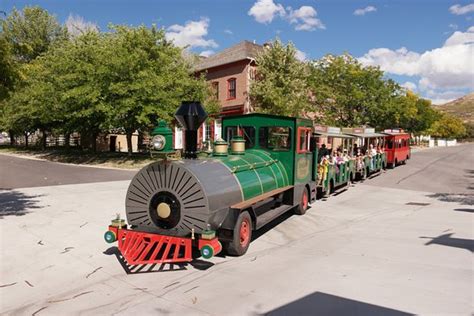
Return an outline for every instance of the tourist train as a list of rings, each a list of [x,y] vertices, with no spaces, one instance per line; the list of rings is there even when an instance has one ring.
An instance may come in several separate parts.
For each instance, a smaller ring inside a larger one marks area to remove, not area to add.
[[[189,262],[198,256],[208,259],[222,251],[226,254],[238,256],[245,254],[251,242],[253,232],[260,229],[284,213],[290,211],[302,216],[317,199],[326,198],[338,190],[348,188],[350,184],[378,174],[384,169],[404,163],[410,158],[409,135],[398,128],[378,133],[372,128],[341,128],[316,125],[308,119],[257,113],[222,117],[222,136],[215,141],[212,152],[199,152],[197,147],[197,130],[208,116],[199,102],[183,102],[175,116],[185,131],[183,158],[178,158],[172,147],[172,132],[162,121],[152,133],[151,151],[160,158],[140,170],[130,182],[125,201],[126,219],[114,218],[105,235],[105,240],[110,243],[118,241],[118,248],[129,265],[183,262]],[[317,202],[312,210],[317,212]]]

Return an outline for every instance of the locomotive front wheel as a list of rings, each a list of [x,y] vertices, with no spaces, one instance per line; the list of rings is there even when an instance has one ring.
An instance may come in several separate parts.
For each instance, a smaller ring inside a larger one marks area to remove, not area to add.
[[[308,191],[307,188],[304,188],[299,205],[296,207],[295,212],[298,215],[303,215],[305,214],[307,209],[308,209],[309,199]]]
[[[235,224],[233,232],[233,240],[225,245],[226,252],[230,255],[239,256],[245,254],[249,246],[252,235],[252,220],[249,213],[245,211],[239,214],[239,216]]]

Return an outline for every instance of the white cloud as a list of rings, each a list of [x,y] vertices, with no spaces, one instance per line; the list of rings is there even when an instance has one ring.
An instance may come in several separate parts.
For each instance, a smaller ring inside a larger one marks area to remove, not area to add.
[[[317,17],[317,11],[311,6],[302,6],[298,9],[295,10],[291,7],[284,8],[282,4],[276,3],[272,0],[257,0],[248,12],[248,15],[253,16],[257,22],[267,24],[272,22],[275,17],[279,17],[287,20],[291,24],[295,24],[295,30],[300,31],[312,31],[316,29],[325,29],[325,25]]]
[[[174,24],[167,28],[166,37],[168,40],[172,40],[177,46],[184,47],[199,47],[208,48],[206,47],[215,48],[219,46],[214,40],[204,38],[208,35],[209,22],[210,22],[208,18],[202,18],[198,21],[187,21],[184,26],[182,25]]]
[[[393,50],[386,48],[380,48],[372,49],[359,59],[364,65],[378,65],[386,72],[398,75],[415,76],[420,76],[419,87],[424,90],[429,89],[474,89],[474,43],[472,39],[474,28],[470,27],[466,33],[456,32],[446,40],[445,44],[441,47],[430,50],[420,53],[410,51],[403,47],[397,50]]]
[[[295,57],[300,61],[306,61],[307,59],[307,54],[304,52],[297,49],[296,48],[296,52]]]
[[[464,44],[474,43],[474,27],[470,27],[466,32],[462,32],[458,31],[454,32],[445,42],[444,46],[451,46],[455,45]]]
[[[408,81],[400,85],[403,87],[408,90],[414,91],[417,90],[417,85],[414,83],[410,81]]]
[[[285,15],[285,11],[284,7],[280,4],[276,4],[271,0],[257,0],[248,12],[248,15],[253,16],[257,22],[266,24],[272,22],[275,15],[279,15],[281,17]]]
[[[97,32],[99,30],[98,25],[92,22],[85,21],[83,17],[76,15],[70,14],[67,19],[65,23],[65,25],[67,29],[69,34],[73,36],[77,36],[85,32],[89,31],[93,31]]]
[[[432,103],[436,105],[438,105],[446,103],[459,98],[465,95],[467,93],[464,91],[457,91],[449,90],[445,91],[433,90],[429,90],[425,93],[425,97],[431,99]]]
[[[298,10],[293,10],[290,6],[288,9],[289,12],[288,17],[290,24],[296,24],[295,30],[300,31],[312,31],[316,29],[325,29],[325,25],[321,21],[320,19],[316,18],[317,12],[313,7],[309,6],[301,6]]]
[[[450,7],[449,10],[452,14],[458,15],[462,15],[470,12],[474,12],[474,2],[473,4],[469,4],[464,6],[457,4]]]
[[[231,35],[234,33],[230,30],[228,29],[227,28],[226,30],[225,28],[224,33]]]
[[[199,56],[208,57],[214,54],[216,52],[212,50],[204,50],[206,51],[202,51],[199,55]]]
[[[358,16],[362,16],[366,14],[371,12],[375,12],[377,11],[376,7],[372,6],[366,6],[368,7],[356,9],[353,13],[353,14]]]

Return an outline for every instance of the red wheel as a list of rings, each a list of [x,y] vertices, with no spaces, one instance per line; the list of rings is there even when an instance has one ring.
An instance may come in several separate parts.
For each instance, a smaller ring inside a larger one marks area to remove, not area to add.
[[[251,241],[252,235],[252,220],[250,216],[249,212],[245,211],[240,213],[235,224],[233,232],[233,240],[223,245],[228,255],[240,256],[246,253]]]
[[[295,211],[296,214],[301,215],[305,214],[306,210],[308,209],[309,201],[309,196],[307,188],[305,186],[302,193],[300,202]]]
[[[246,218],[245,217],[241,223],[240,230],[240,244],[242,247],[246,247],[250,241],[251,229],[249,220]]]

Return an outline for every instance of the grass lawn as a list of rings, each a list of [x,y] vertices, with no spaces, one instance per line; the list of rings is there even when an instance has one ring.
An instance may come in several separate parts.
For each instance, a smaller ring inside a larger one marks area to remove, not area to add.
[[[128,157],[127,153],[99,152],[95,153],[90,151],[84,151],[74,148],[67,149],[65,148],[51,147],[46,150],[42,150],[36,147],[22,147],[2,145],[0,147],[0,153],[7,153],[22,156],[26,156],[58,162],[67,163],[108,167],[112,167],[126,169],[138,169],[158,159],[157,157],[151,158],[149,153],[135,153],[130,157]]]

